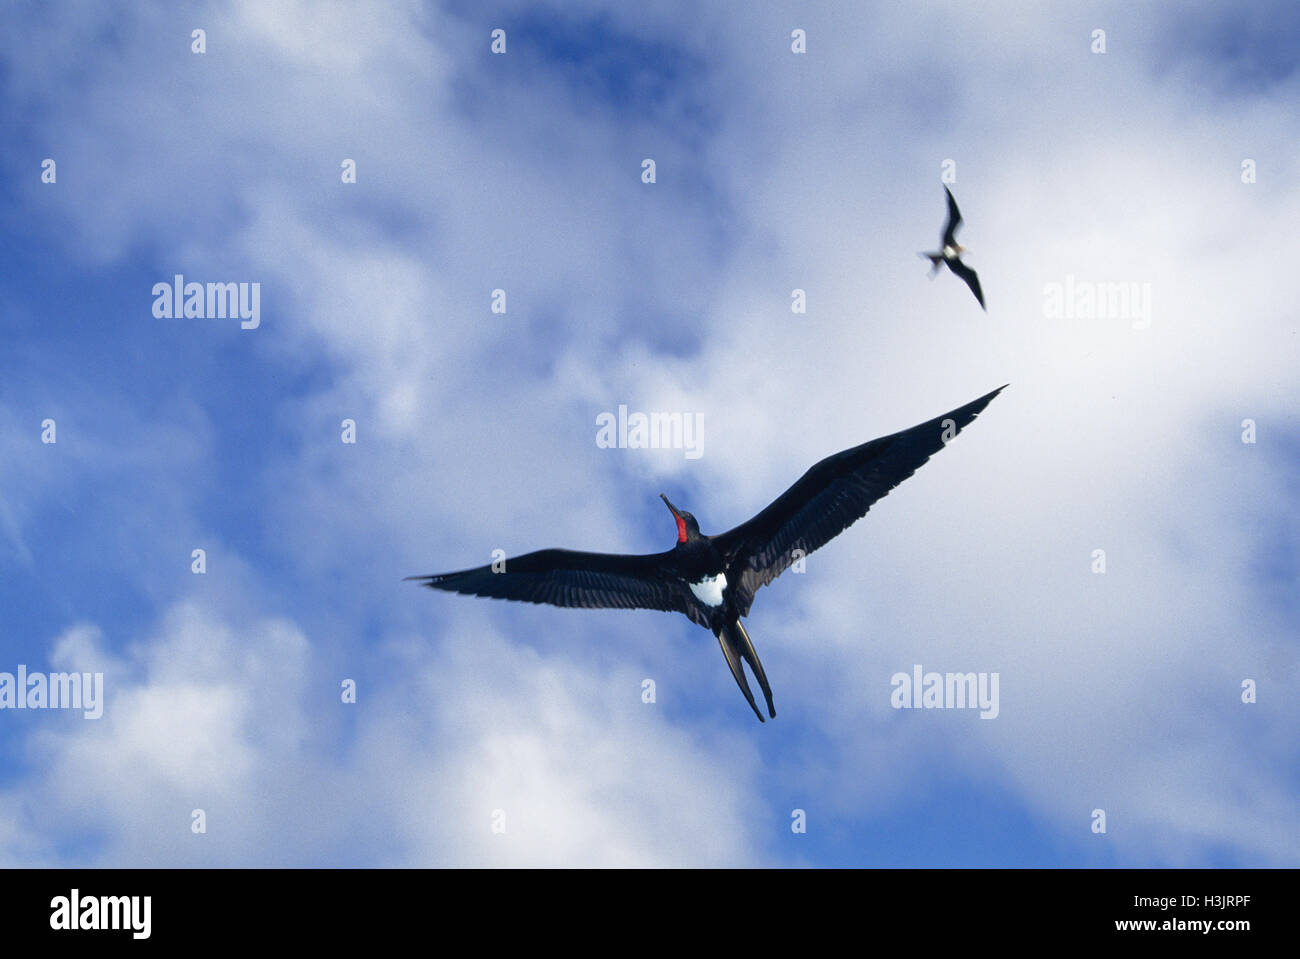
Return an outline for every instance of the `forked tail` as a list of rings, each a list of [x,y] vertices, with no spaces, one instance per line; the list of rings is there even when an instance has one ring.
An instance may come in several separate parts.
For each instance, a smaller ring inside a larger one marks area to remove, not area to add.
[[[775,719],[775,712],[771,690],[760,661],[744,626],[738,618],[721,627],[716,633],[722,650],[733,676],[749,704],[762,723],[766,721],[757,706],[743,671],[742,659],[748,664],[764,695],[770,716]]]

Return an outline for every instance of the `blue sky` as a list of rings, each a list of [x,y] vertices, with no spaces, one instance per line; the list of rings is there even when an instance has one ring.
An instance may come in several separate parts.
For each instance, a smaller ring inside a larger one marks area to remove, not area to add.
[[[0,669],[103,671],[105,715],[0,710],[0,862],[9,865],[1298,865],[1297,661],[1300,426],[1294,225],[1300,217],[1294,8],[1274,3],[1241,14],[1210,5],[950,5],[432,4],[344,5],[283,3],[14,7],[0,43],[1,191]],[[678,615],[562,610],[428,593],[400,580],[549,546],[651,553],[673,542],[661,491],[718,533],[749,517],[823,455],[922,421],[1010,382],[976,424],[842,536],[759,594],[747,624],[773,686],[779,718],[760,727],[736,690],[712,636]],[[890,677],[914,666],[1000,674],[1000,712],[892,709]],[[154,317],[152,287],[179,273],[199,282],[260,282],[262,321]],[[598,448],[596,416],[621,406],[701,416],[704,452]],[[950,159],[988,314],[952,276],[924,277],[944,216],[940,174]],[[1149,319],[1051,315],[1046,291],[1066,284],[1134,284],[1150,293]],[[489,52],[492,29],[506,30],[507,53]]]

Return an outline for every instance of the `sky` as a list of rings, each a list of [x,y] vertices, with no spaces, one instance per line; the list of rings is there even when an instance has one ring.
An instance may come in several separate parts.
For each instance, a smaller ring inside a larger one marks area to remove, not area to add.
[[[15,3],[0,37],[0,614],[0,673],[103,673],[102,711],[0,708],[0,864],[8,866],[1300,866],[1300,419],[1300,284],[1293,228],[1300,219],[1299,14],[1294,4],[626,4],[568,3]],[[708,633],[675,613],[560,609],[434,593],[402,580],[553,546],[641,554],[669,549],[676,533],[660,492],[717,534],[755,514],[821,457],[937,415],[1010,384],[958,438],[836,540],[759,592],[747,625],[773,687],[778,718],[758,724]],[[895,677],[915,669],[998,677],[998,709],[894,708]],[[596,423],[620,409],[682,413],[700,428],[697,451],[602,446]],[[157,315],[155,284],[258,283],[258,318]],[[980,272],[988,313],[952,275],[925,276],[945,218],[945,183],[961,203],[966,262]]]

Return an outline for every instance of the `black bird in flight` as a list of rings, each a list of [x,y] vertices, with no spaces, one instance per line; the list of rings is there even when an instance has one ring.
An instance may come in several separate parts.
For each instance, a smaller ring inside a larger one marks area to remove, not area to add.
[[[919,253],[931,261],[931,279],[936,274],[941,264],[946,264],[951,271],[965,282],[974,294],[982,309],[986,310],[982,289],[976,272],[964,264],[960,258],[962,253],[969,250],[956,242],[954,234],[963,221],[955,200],[950,190],[945,186],[948,208],[948,220],[943,234],[941,251],[933,253]]]
[[[770,716],[776,717],[769,682],[740,617],[748,616],[756,591],[776,578],[797,559],[816,550],[866,514],[870,507],[922,466],[991,402],[1005,386],[961,407],[912,428],[859,445],[821,460],[779,497],[750,520],[721,535],[702,535],[694,515],[678,509],[661,493],[677,524],[677,545],[665,552],[647,555],[623,555],[547,549],[506,560],[499,572],[489,565],[458,572],[408,578],[434,589],[480,596],[581,608],[640,608],[679,612],[716,634],[733,677],[760,721],[765,721],[746,680],[740,660],[747,662],[765,697]]]

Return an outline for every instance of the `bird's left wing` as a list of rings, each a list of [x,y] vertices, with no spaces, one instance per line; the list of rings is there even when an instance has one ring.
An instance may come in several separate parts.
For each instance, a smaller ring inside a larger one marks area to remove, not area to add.
[[[945,445],[946,441],[969,424],[1005,386],[963,406],[917,426],[826,457],[807,471],[794,485],[748,522],[711,539],[728,563],[727,574],[740,615],[748,615],[756,590],[772,581],[794,562],[796,550],[805,556],[823,545],[866,514],[871,506],[910,476]]]
[[[948,208],[948,220],[943,237],[943,243],[946,247],[955,245],[955,232],[963,221],[955,199],[949,189],[945,186]]]
[[[604,554],[550,548],[502,561],[496,571],[493,564],[458,572],[408,578],[431,588],[479,596],[579,608],[637,608],[682,612],[700,625],[708,626],[708,616],[671,575],[668,559],[673,553],[641,555]]]

